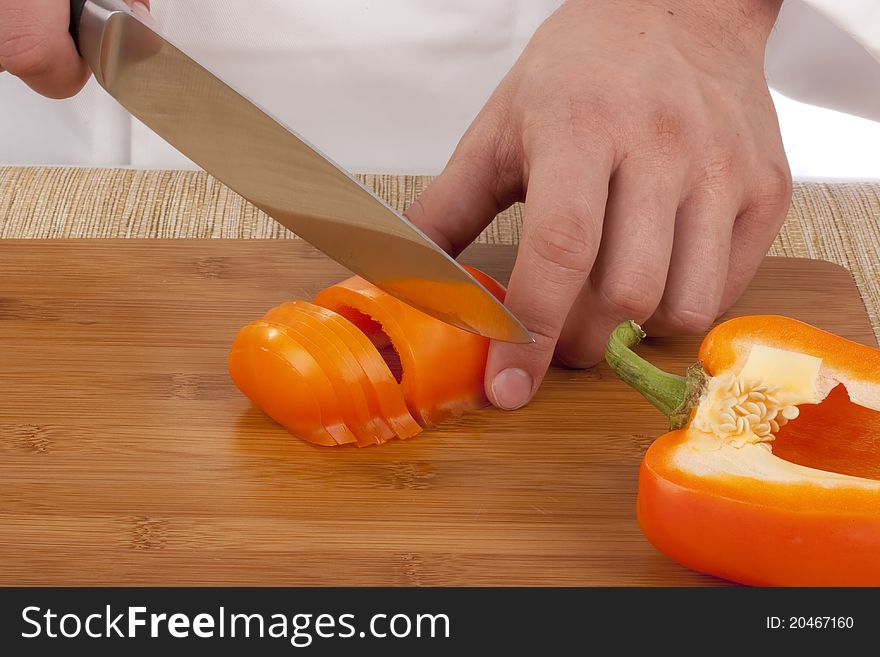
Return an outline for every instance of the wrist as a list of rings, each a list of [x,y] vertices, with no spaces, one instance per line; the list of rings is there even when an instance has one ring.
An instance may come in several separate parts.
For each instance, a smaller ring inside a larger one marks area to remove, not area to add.
[[[649,0],[645,3],[661,9],[665,8],[668,15],[672,18],[679,16],[694,28],[720,31],[743,41],[757,42],[763,45],[767,41],[781,9],[782,0]]]
[[[566,4],[591,12],[612,13],[622,14],[634,29],[649,31],[659,25],[663,30],[689,37],[708,49],[720,51],[735,50],[744,55],[759,59],[762,67],[765,46],[779,13],[783,0],[600,0],[567,0]]]

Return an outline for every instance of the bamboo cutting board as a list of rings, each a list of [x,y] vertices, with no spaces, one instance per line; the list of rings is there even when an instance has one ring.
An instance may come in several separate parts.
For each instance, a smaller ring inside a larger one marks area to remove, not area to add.
[[[638,465],[647,445],[664,430],[664,419],[603,367],[581,372],[553,369],[534,403],[517,413],[480,410],[406,442],[395,441],[380,448],[320,448],[295,440],[250,405],[230,383],[225,367],[226,351],[238,329],[284,299],[304,298],[346,275],[341,268],[299,241],[0,241],[0,584],[484,585],[489,584],[661,585],[719,583],[669,562],[641,537],[634,511]],[[861,301],[847,271],[820,261],[769,259],[735,313],[785,313],[862,342],[876,344]],[[680,371],[694,359],[699,338],[653,341],[644,350],[659,366]],[[515,254],[510,247],[474,247],[465,258],[505,281]]]

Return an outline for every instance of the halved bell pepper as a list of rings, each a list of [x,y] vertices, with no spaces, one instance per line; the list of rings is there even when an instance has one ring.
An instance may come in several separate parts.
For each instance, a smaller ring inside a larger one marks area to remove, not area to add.
[[[229,370],[237,387],[267,414],[302,439],[322,445],[353,444],[360,446],[381,444],[395,437],[406,439],[452,415],[489,404],[482,389],[489,340],[444,323],[413,308],[356,276],[319,292],[312,302],[295,301],[282,304],[242,329],[233,344],[229,356]],[[473,268],[467,269],[491,292],[503,301],[504,288],[492,278]]]
[[[706,336],[699,351],[700,360],[682,377],[663,372],[632,353],[644,334],[632,321],[620,325],[609,338],[605,358],[615,372],[670,418],[670,431],[650,445],[640,467],[637,513],[644,534],[659,550],[687,567],[742,583],[758,585],[824,585],[845,586],[880,585],[880,350],[854,343],[792,319],[775,316],[740,317],[718,325]]]

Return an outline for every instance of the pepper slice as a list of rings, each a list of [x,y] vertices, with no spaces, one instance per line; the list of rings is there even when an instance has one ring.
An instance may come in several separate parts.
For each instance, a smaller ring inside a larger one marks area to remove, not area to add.
[[[323,370],[306,349],[292,338],[266,322],[256,321],[243,328],[239,333],[229,355],[228,367],[235,385],[266,413],[290,432],[316,444],[331,446],[356,442],[356,438],[344,422],[339,404],[329,380]]]
[[[744,583],[760,585],[820,585],[849,586],[880,585],[880,413],[880,350],[848,341],[792,319],[774,316],[740,317],[721,324],[705,337],[699,352],[703,364],[692,367],[685,378],[659,371],[630,351],[644,335],[634,323],[621,324],[610,337],[605,355],[613,370],[671,418],[672,431],[660,437],[648,449],[640,468],[637,508],[639,522],[649,541],[670,557],[691,568]]]

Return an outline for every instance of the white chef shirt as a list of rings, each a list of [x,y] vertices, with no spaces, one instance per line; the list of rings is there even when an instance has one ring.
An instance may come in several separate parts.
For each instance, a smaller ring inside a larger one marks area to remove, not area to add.
[[[541,22],[561,4],[561,0],[302,0],[152,0],[152,12],[164,33],[246,95],[253,98],[347,168],[353,171],[431,173],[441,170],[460,137]],[[766,68],[770,86],[793,98],[880,121],[880,3],[873,0],[787,0],[768,46]],[[194,165],[120,108],[93,80],[73,100],[55,101],[39,97],[10,75],[0,73],[0,163],[187,168]],[[862,134],[874,137],[880,147],[880,124],[864,122]],[[871,157],[879,163],[869,177],[880,177],[880,158]]]

